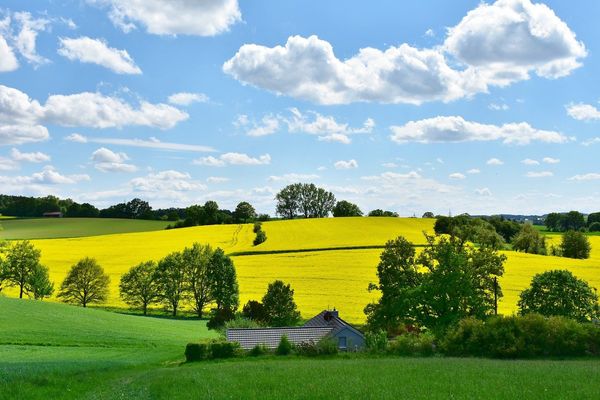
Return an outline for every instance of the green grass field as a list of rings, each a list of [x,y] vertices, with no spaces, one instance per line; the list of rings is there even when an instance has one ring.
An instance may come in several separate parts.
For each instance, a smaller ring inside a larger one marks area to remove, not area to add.
[[[595,399],[600,391],[600,362],[596,360],[544,361],[510,361],[438,358],[375,358],[367,356],[342,356],[326,359],[307,359],[294,356],[283,358],[274,356],[188,364],[182,364],[184,347],[187,342],[215,335],[205,329],[204,322],[139,317],[45,302],[0,298],[0,399],[253,399],[386,398],[446,399],[451,398],[520,399]]]
[[[1,221],[0,239],[35,239],[68,238],[123,233],[163,230],[169,223],[164,221],[148,221],[142,220],[86,218],[57,218],[13,219],[8,218]]]

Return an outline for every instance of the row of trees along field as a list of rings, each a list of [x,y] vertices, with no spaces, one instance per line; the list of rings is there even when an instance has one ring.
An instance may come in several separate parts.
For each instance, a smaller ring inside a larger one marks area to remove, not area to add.
[[[600,232],[600,212],[591,213],[587,215],[587,218],[581,213],[577,211],[571,211],[567,213],[551,213],[546,216],[545,221],[545,225],[548,230],[554,232],[563,232],[571,230],[576,231],[582,231],[587,230],[591,232]]]
[[[455,237],[464,243],[468,241],[496,249],[509,249],[534,254],[560,256],[569,258],[586,259],[590,257],[591,245],[586,235],[582,231],[570,230],[564,231],[559,245],[552,245],[548,247],[545,236],[531,224],[521,224],[498,217],[480,218],[474,218],[467,215],[462,215],[454,217],[438,216],[434,225],[434,230],[437,235],[446,234]]]

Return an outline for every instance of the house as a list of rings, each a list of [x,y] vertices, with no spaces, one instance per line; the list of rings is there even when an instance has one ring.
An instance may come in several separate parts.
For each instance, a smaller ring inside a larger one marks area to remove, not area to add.
[[[43,213],[43,217],[48,218],[61,218],[63,217],[63,213],[59,211],[55,212],[47,212]]]
[[[303,326],[295,327],[263,328],[241,329],[228,329],[226,333],[227,340],[231,342],[238,342],[242,349],[249,350],[253,348],[257,345],[263,345],[270,349],[275,349],[279,344],[281,337],[285,335],[292,344],[298,345],[304,343],[316,343],[325,338],[331,338],[337,341],[339,349],[343,351],[352,351],[364,348],[365,343],[364,336],[362,333],[340,318],[338,311],[334,310],[325,310],[306,322]]]

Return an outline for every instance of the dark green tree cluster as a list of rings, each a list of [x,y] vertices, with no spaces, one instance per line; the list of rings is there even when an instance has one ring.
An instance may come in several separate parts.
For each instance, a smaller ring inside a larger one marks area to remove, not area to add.
[[[392,332],[406,325],[414,325],[427,328],[440,333],[467,316],[483,318],[494,313],[495,307],[495,296],[500,297],[502,293],[497,283],[497,278],[503,276],[505,257],[490,247],[474,248],[455,236],[445,237],[426,236],[428,244],[418,256],[412,243],[401,237],[387,243],[377,267],[378,284],[369,284],[369,290],[381,291],[381,297],[378,302],[369,304],[365,309],[369,327],[373,330],[381,329]]]
[[[338,201],[332,211],[334,217],[358,217],[364,215],[360,209],[356,204],[343,200],[341,201]]]
[[[253,320],[262,325],[278,327],[281,326],[292,326],[298,323],[300,319],[300,314],[294,299],[294,292],[290,284],[286,284],[280,280],[276,280],[268,285],[267,291],[260,302],[253,300],[248,301],[244,306],[242,312],[243,317]]]
[[[534,276],[530,287],[522,292],[518,304],[520,314],[537,313],[546,316],[562,316],[582,322],[588,322],[600,317],[598,306],[598,296],[586,281],[576,278],[569,270],[552,270]]]
[[[211,246],[196,243],[180,252],[173,252],[162,259],[157,263],[151,261],[142,263],[133,267],[121,277],[120,287],[121,298],[128,304],[133,307],[141,308],[146,315],[149,305],[161,303],[165,304],[175,317],[183,305],[190,305],[198,317],[202,317],[204,311],[207,307],[214,306],[214,314],[226,311],[232,313],[238,308],[239,300],[239,291],[234,263],[220,248],[212,249]]]
[[[313,184],[297,183],[285,187],[276,195],[275,200],[277,201],[276,210],[277,214],[287,219],[292,219],[296,217],[313,218],[320,218],[327,217],[333,210],[336,203],[335,196],[330,192]]]
[[[586,223],[585,218],[583,214],[577,211],[571,211],[565,214],[557,213],[551,213],[546,216],[545,223],[546,227],[549,231],[558,232],[563,232],[571,230],[578,231],[582,230],[586,227]],[[595,217],[593,217],[592,220],[593,222]]]
[[[47,297],[51,296],[54,291],[54,284],[50,281],[48,268],[44,266],[40,263],[41,252],[37,249],[28,241],[21,241],[7,245],[3,245],[0,251],[0,291],[5,287],[18,287],[20,299],[25,295],[38,300],[42,300]]]
[[[567,231],[562,236],[562,240],[556,255],[558,255],[569,258],[580,259],[585,259],[589,258],[591,250],[591,245],[588,238],[584,233],[577,231]]]
[[[497,232],[495,227],[489,222],[480,218],[473,218],[466,214],[454,217],[438,216],[434,225],[434,230],[437,235],[447,234],[457,238],[464,243],[468,241],[487,247],[498,249],[502,248],[504,244],[504,238]]]
[[[512,245],[514,250],[532,254],[546,255],[547,251],[545,237],[534,227],[530,224],[523,224],[521,229],[512,240]]]
[[[368,214],[369,217],[397,217],[400,215],[396,212],[379,209],[376,209],[371,211]]]
[[[267,237],[266,233],[262,228],[262,222],[258,221],[254,223],[253,231],[256,235],[254,240],[253,242],[254,246],[256,246],[266,241]]]

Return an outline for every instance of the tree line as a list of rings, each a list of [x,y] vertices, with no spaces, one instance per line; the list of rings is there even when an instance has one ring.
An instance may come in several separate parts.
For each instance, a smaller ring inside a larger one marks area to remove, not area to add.
[[[554,232],[579,231],[600,232],[600,212],[591,213],[586,216],[577,211],[571,211],[567,213],[551,213],[546,216],[545,221],[545,225],[548,230]]]

